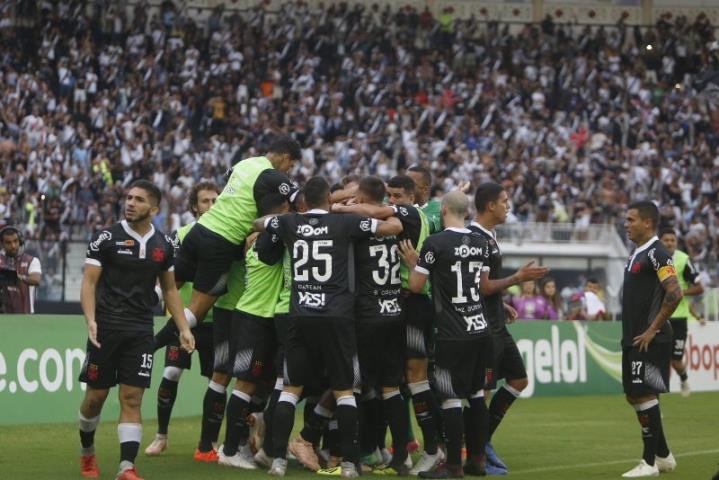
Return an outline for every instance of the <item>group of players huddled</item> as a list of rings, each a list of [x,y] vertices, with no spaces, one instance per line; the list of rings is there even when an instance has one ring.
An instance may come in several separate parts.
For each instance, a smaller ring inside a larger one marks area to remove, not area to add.
[[[121,454],[118,480],[138,480],[134,464],[141,440],[140,406],[144,389],[149,387],[154,351],[165,348],[165,370],[157,393],[158,433],[144,453],[159,456],[168,446],[168,426],[182,371],[190,368],[191,352],[198,349],[202,375],[211,378],[202,405],[202,422],[195,460],[246,469],[267,468],[270,475],[285,476],[289,454],[307,468],[321,474],[352,478],[369,469],[376,475],[460,478],[466,475],[504,474],[508,470],[492,449],[490,439],[511,405],[528,383],[521,355],[506,326],[517,314],[501,297],[508,286],[545,276],[549,269],[528,263],[511,276],[502,277],[502,254],[493,229],[505,221],[509,208],[507,192],[497,183],[480,184],[474,196],[476,215],[468,226],[469,200],[464,191],[449,192],[440,202],[429,200],[431,177],[426,169],[416,166],[386,182],[370,175],[333,189],[323,177],[310,178],[299,191],[285,175],[301,155],[299,144],[287,137],[279,137],[264,156],[245,159],[234,166],[223,190],[211,183],[196,184],[188,201],[197,221],[180,229],[174,239],[155,230],[150,219],[157,212],[161,193],[150,181],[132,183],[125,200],[125,220],[97,234],[89,244],[82,290],[82,304],[88,326],[88,353],[80,379],[88,385],[80,411],[81,473],[85,478],[98,476],[93,438],[108,389],[118,384],[121,410],[118,432]],[[173,318],[154,336],[152,309],[162,298]],[[409,454],[416,447],[410,421],[409,400],[422,433],[423,451],[414,465]],[[299,436],[290,441],[297,403],[304,398],[304,425]],[[484,396],[505,379],[487,406]],[[218,447],[222,421],[226,423],[225,438]],[[251,428],[261,426],[264,434],[251,435]],[[392,447],[385,445],[388,428]]]

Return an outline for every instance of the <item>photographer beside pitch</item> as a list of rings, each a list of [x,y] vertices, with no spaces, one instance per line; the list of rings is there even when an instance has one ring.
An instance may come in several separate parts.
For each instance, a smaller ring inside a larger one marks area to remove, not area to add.
[[[659,212],[655,204],[649,201],[639,201],[628,206],[624,224],[628,237],[636,246],[625,268],[622,302],[622,371],[623,385],[627,400],[636,411],[641,428],[644,447],[641,461],[637,466],[622,475],[626,478],[656,476],[661,472],[673,471],[676,467],[676,461],[670,451],[664,434],[659,404],[659,394],[668,392],[670,365],[672,350],[672,328],[668,321],[683,297],[682,291],[671,257],[656,235],[659,218]]]

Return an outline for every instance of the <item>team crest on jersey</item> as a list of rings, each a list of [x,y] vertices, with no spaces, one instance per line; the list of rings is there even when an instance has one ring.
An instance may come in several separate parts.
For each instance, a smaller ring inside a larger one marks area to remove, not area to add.
[[[632,264],[631,269],[630,271],[635,274],[640,273],[641,269],[641,264],[638,262],[634,262],[636,263]]]
[[[152,261],[159,263],[163,261],[165,257],[165,254],[163,250],[159,247],[155,247],[152,251],[151,253],[151,257]]]
[[[315,226],[319,224],[319,219],[315,218],[310,218],[308,221],[309,224],[313,226]]]
[[[104,241],[108,241],[112,239],[112,233],[104,229],[99,235],[97,239],[90,243],[89,246],[90,250],[97,252]]]
[[[424,260],[426,261],[424,262],[428,264],[432,264],[435,262],[435,258],[433,252],[429,251],[427,252],[426,252]]]
[[[371,221],[369,220],[361,220],[359,226],[360,230],[364,231],[366,232],[371,230]]]
[[[279,192],[283,195],[285,196],[289,194],[290,190],[290,185],[286,183],[282,183],[279,187]]]
[[[258,377],[262,375],[263,367],[263,362],[256,360],[253,364],[251,369],[251,373],[254,377]]]

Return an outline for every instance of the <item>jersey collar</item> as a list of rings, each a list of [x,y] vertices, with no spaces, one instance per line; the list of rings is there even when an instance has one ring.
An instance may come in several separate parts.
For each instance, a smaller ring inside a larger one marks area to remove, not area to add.
[[[452,232],[461,233],[471,233],[471,231],[470,230],[466,228],[446,227],[445,230],[454,231]]]
[[[496,236],[494,232],[489,230],[484,227],[479,223],[474,220],[470,222],[470,225],[476,227],[481,230],[485,233],[487,234],[496,241]]]
[[[326,214],[330,213],[328,211],[323,209],[315,208],[304,213],[309,214]]]
[[[154,235],[155,231],[154,225],[150,223],[150,228],[149,232],[142,236],[131,228],[126,220],[122,220],[120,223],[124,231],[131,237],[136,240],[139,244],[139,258],[144,259],[146,255],[146,245],[149,239]]]
[[[637,247],[634,252],[634,256],[635,256],[643,251],[648,249],[654,242],[658,240],[658,236],[655,235],[649,240],[640,246]]]

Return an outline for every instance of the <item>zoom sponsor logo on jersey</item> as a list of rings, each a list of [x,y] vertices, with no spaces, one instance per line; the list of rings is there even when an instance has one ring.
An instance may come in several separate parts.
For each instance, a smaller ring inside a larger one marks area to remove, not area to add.
[[[306,236],[304,237],[319,235],[328,234],[329,230],[327,226],[320,227],[314,228],[310,225],[298,225],[296,233],[299,235]]]
[[[471,247],[467,245],[463,245],[459,247],[455,247],[455,256],[458,256],[462,258],[466,258],[470,256],[482,256],[482,248],[478,247]]]
[[[463,317],[466,323],[466,332],[479,332],[484,331],[487,327],[487,323],[483,313],[472,316],[465,316]]]
[[[396,314],[401,312],[401,308],[396,298],[387,300],[379,299],[378,302],[380,309],[380,314]]]
[[[319,293],[299,292],[299,305],[300,305],[312,308],[317,308],[324,307],[326,303],[326,297],[324,293]]]

